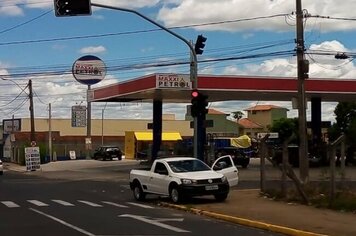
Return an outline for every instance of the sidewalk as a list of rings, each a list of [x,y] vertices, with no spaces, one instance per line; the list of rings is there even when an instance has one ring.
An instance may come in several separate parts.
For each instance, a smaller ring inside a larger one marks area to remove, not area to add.
[[[226,201],[221,203],[216,202],[214,198],[208,197],[197,198],[193,200],[186,205],[175,205],[163,202],[162,205],[192,212],[232,222],[282,233],[288,235],[316,235],[347,236],[356,235],[356,214],[340,212],[324,209],[319,209],[309,206],[276,201],[260,196],[259,190],[237,190],[231,191]],[[71,170],[83,168],[95,168],[99,166],[114,165],[122,165],[131,164],[135,161],[128,160],[108,162],[100,162],[92,160],[77,160],[75,161],[61,161],[49,163],[42,165],[39,173],[43,174],[56,171]],[[4,163],[5,169],[21,172],[26,172],[26,168],[12,163]]]
[[[163,203],[163,204],[171,207],[189,211],[232,222],[282,233],[288,235],[318,235],[347,236],[356,235],[356,214],[339,212],[325,209],[319,209],[309,206],[276,201],[267,198],[259,195],[259,190],[233,190],[226,201],[222,203],[217,203],[212,200],[207,200],[203,203],[194,202],[191,204],[183,206],[179,206]]]

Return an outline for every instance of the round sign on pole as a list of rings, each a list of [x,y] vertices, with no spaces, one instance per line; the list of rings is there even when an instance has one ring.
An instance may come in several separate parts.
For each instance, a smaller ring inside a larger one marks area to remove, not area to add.
[[[72,73],[75,79],[79,82],[86,85],[92,85],[97,83],[104,79],[106,74],[106,67],[103,61],[99,58],[95,56],[90,55],[86,55],[76,60],[73,65],[72,69]]]

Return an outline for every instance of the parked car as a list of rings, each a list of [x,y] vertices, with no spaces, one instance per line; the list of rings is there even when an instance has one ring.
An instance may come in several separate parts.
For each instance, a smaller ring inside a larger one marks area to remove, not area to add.
[[[165,196],[169,196],[172,202],[177,203],[181,201],[186,197],[206,195],[213,195],[217,201],[224,201],[228,195],[230,186],[238,185],[238,170],[234,165],[230,156],[224,156],[215,161],[212,168],[200,160],[192,157],[169,157],[155,160],[150,168],[151,169],[133,169],[130,173],[130,187],[136,200],[144,200],[147,193],[148,194],[155,194]]]
[[[221,147],[215,149],[215,158],[218,158],[225,155],[229,155],[232,157],[233,161],[236,166],[239,165],[243,167],[243,168],[247,168],[250,162],[250,158],[248,154],[243,151],[243,149],[235,147]]]
[[[115,146],[102,146],[95,150],[93,157],[95,160],[100,159],[105,160],[110,159],[108,160],[113,160],[113,158],[118,158],[118,160],[121,160],[122,158],[122,152],[119,147]]]
[[[0,175],[3,175],[3,166],[1,158],[0,161]]]

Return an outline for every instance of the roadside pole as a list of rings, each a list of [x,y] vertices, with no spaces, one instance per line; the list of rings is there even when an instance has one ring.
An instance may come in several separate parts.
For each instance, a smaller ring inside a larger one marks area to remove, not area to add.
[[[306,100],[304,83],[308,76],[308,63],[305,59],[304,50],[305,50],[304,41],[303,16],[302,5],[301,0],[296,0],[296,31],[297,37],[296,41],[297,61],[298,93],[298,112],[299,134],[299,163],[300,179],[303,184],[307,183],[309,178],[308,148],[307,141],[306,115]]]

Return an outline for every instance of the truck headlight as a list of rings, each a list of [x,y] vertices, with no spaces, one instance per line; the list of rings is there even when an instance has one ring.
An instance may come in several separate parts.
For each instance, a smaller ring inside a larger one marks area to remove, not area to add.
[[[196,180],[188,179],[181,179],[182,183],[182,184],[186,185],[195,184],[196,182]]]
[[[221,180],[223,183],[227,182],[227,180],[226,176],[223,176],[221,179]]]

